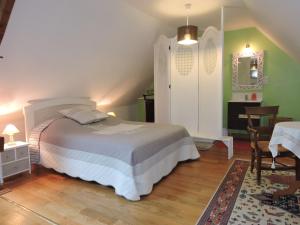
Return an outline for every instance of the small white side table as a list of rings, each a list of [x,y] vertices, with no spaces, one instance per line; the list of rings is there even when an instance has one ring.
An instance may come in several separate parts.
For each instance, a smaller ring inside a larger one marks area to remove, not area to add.
[[[13,145],[9,145],[5,144],[3,152],[0,152],[0,184],[2,185],[4,181],[4,178],[28,171],[30,174],[31,172],[31,165],[30,161],[28,143],[19,141],[18,141]]]

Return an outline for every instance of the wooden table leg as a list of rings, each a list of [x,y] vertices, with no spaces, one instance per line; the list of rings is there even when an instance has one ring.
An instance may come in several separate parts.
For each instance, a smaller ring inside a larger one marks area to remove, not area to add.
[[[300,157],[299,159],[296,155],[296,180],[299,181],[300,181]]]
[[[286,176],[274,175],[268,176],[268,179],[270,179],[271,183],[279,183],[288,185],[288,188],[287,188],[283,190],[277,190],[277,191],[273,193],[273,198],[276,199],[280,196],[289,195],[291,195],[295,193],[300,187],[300,159],[298,158],[295,159],[296,163],[296,177],[292,176]]]
[[[300,181],[295,180],[295,176],[291,176],[275,175],[267,176],[267,177],[271,182],[272,184],[277,183],[284,184],[288,186],[289,187],[282,190],[278,190],[273,193],[273,198],[276,199],[280,196],[291,195],[293,195],[300,187]]]

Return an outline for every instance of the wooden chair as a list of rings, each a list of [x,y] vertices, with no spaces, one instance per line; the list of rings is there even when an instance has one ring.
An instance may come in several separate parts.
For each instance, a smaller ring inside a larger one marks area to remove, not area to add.
[[[275,158],[275,168],[272,168],[271,165],[262,164],[262,159],[268,158],[273,159],[272,155],[269,149],[269,142],[271,138],[274,126],[277,120],[277,115],[279,106],[266,106],[264,107],[245,107],[245,111],[247,115],[248,121],[248,125],[247,129],[250,135],[251,147],[252,152],[251,153],[251,172],[253,172],[254,165],[256,165],[257,183],[260,184],[261,178],[261,170],[290,170],[295,169],[295,166],[290,166],[280,163],[276,160],[277,158],[286,157],[294,157],[294,154],[281,146],[278,147],[279,155]],[[254,128],[252,120],[255,119],[260,119],[263,126],[255,127]]]

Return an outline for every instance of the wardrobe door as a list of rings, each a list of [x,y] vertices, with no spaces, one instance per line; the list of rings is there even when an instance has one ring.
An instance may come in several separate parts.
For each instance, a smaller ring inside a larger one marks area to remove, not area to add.
[[[223,46],[222,41],[222,33],[213,27],[208,27],[205,31],[201,38],[199,40],[199,135],[203,137],[216,138],[220,138],[222,135],[222,125],[223,117],[222,119],[223,103],[223,87],[222,64],[222,51]]]
[[[155,112],[155,122],[164,123],[170,123],[170,91],[169,87],[170,83],[170,49],[169,51],[170,43],[170,39],[164,36],[160,36],[154,47],[154,82]]]
[[[197,44],[189,46],[178,45],[176,38],[171,40],[171,122],[174,124],[182,125],[188,130],[191,135],[195,135],[197,133],[198,125],[198,58],[198,46]]]

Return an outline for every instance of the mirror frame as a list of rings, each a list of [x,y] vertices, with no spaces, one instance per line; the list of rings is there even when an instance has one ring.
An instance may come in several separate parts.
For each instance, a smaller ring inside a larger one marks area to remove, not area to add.
[[[263,72],[264,64],[264,51],[262,50],[260,51],[254,52],[252,57],[258,58],[257,59],[257,69],[258,73],[257,84],[253,85],[240,85],[239,83],[238,70],[238,64],[239,58],[248,57],[242,53],[234,53],[232,59],[232,88],[234,91],[247,90],[261,90],[263,87],[264,76]]]

